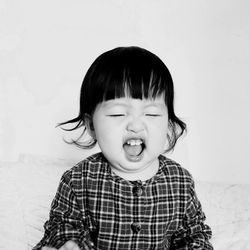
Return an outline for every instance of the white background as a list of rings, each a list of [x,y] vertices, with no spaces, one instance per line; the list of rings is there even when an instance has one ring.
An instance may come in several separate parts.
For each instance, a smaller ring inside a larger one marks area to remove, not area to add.
[[[179,141],[174,153],[169,155],[191,171],[194,177],[201,180],[240,183],[250,183],[250,166],[249,162],[250,148],[250,100],[249,96],[250,90],[250,2],[246,0],[171,0],[111,0],[107,1],[95,0],[0,0],[0,161],[18,161],[22,155],[32,155],[40,157],[80,160],[94,151],[82,151],[61,141],[63,136],[70,137],[65,132],[55,127],[57,123],[75,117],[78,113],[78,102],[82,79],[91,63],[100,53],[118,46],[135,45],[145,47],[159,56],[169,68],[174,80],[176,91],[176,112],[188,125],[188,135]]]

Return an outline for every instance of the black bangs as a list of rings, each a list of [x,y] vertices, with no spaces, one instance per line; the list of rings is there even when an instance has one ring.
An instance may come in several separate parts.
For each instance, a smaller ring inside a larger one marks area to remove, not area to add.
[[[161,80],[161,77],[157,77],[153,72],[143,75],[139,75],[138,72],[132,73],[127,70],[123,70],[125,71],[119,76],[115,75],[106,80],[100,87],[102,95],[99,100],[105,101],[117,98],[128,97],[139,99],[150,98],[154,99],[155,98],[166,91],[165,87]]]
[[[173,85],[171,76],[166,66],[157,56],[146,50],[135,47],[125,48],[127,49],[119,48],[112,51],[109,51],[108,56],[104,53],[101,59],[97,60],[93,65],[97,65],[91,73],[91,87],[86,89],[93,90],[87,96],[94,96],[93,102],[92,102],[95,107],[98,103],[112,99],[124,97],[130,97],[138,99],[149,98],[153,99],[163,93],[169,92],[168,88]]]

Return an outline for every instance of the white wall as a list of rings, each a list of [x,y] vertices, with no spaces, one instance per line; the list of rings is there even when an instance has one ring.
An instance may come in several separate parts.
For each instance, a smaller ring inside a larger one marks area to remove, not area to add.
[[[171,0],[112,0],[108,1],[94,0],[22,0],[0,0],[0,161],[16,161],[21,154],[42,155],[50,157],[80,160],[92,152],[86,152],[65,144],[62,140],[63,132],[55,127],[56,123],[74,117],[78,112],[78,99],[81,82],[87,69],[95,58],[104,51],[120,45],[138,45],[153,51],[161,57],[169,67],[175,82],[176,90],[176,111],[188,124],[188,135],[179,142],[173,155],[169,155],[191,171],[194,177],[202,180],[234,182],[250,182],[249,152],[250,144],[250,125],[249,108],[250,76],[249,72],[250,60],[250,18],[249,14],[250,2],[241,0],[236,1],[230,0],[183,0],[177,1]]]

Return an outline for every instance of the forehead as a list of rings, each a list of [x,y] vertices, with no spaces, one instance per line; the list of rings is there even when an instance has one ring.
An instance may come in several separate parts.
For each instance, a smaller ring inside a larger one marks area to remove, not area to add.
[[[100,105],[104,108],[111,108],[115,106],[131,107],[136,106],[147,107],[151,107],[166,108],[166,104],[163,95],[162,95],[155,98],[148,98],[138,99],[130,97],[125,97],[117,98],[105,101],[103,101]]]

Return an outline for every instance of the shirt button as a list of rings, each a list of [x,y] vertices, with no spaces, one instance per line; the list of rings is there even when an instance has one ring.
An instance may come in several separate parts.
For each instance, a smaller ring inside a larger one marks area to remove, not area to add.
[[[137,196],[141,196],[143,193],[143,189],[144,188],[140,187],[137,186],[133,188],[133,194]]]
[[[132,230],[134,233],[138,233],[141,229],[141,225],[138,223],[132,223],[131,226]]]

